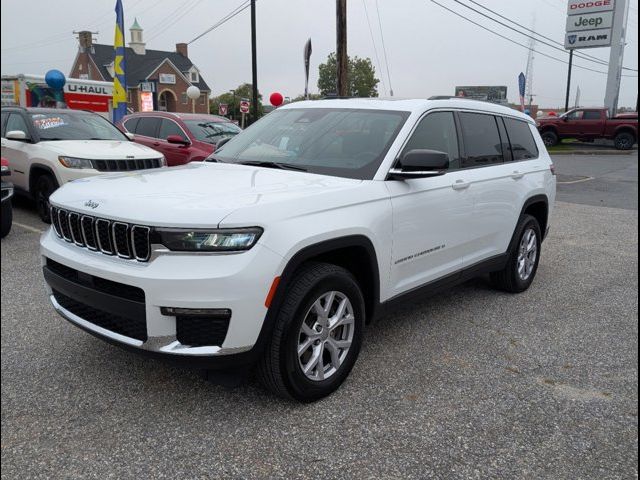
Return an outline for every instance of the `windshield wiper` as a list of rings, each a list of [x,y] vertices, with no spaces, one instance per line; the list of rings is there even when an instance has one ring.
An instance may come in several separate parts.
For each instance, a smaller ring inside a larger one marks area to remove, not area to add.
[[[305,172],[309,171],[305,168],[300,166],[287,163],[278,162],[262,161],[242,161],[244,162],[237,162],[242,165],[253,166],[286,170],[291,170]]]

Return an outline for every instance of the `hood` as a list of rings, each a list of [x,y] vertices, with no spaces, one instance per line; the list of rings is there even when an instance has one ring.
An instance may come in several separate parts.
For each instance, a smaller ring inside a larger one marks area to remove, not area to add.
[[[40,141],[38,145],[56,153],[62,155],[79,158],[100,159],[108,160],[113,159],[138,159],[159,158],[162,154],[150,148],[140,144],[129,141],[103,140],[65,140],[61,141]]]
[[[218,226],[222,220],[236,210],[268,206],[285,211],[302,198],[307,202],[312,200],[318,208],[324,208],[336,192],[352,189],[362,184],[362,181],[307,173],[229,164],[199,162],[177,167],[103,175],[72,181],[57,190],[50,198],[53,205],[95,216],[152,226],[188,227],[193,228]]]

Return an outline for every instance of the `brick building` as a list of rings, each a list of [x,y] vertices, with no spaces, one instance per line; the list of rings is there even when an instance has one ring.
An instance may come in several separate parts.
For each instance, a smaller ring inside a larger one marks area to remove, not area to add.
[[[153,105],[155,110],[191,113],[193,108],[192,101],[186,96],[186,89],[193,84],[201,90],[201,96],[196,101],[195,109],[197,113],[209,113],[209,104],[208,100],[211,90],[197,68],[189,58],[187,43],[177,43],[175,52],[154,50],[148,50],[143,39],[143,30],[136,20],[130,29],[130,41],[126,51],[126,74],[129,111],[141,111],[141,94],[145,91],[152,90]],[[114,46],[93,43],[92,32],[82,30],[79,34],[79,49],[69,76],[73,78],[107,81],[113,81]]]

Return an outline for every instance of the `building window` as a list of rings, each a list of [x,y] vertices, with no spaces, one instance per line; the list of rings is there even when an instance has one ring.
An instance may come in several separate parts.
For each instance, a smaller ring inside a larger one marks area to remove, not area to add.
[[[199,81],[199,75],[197,71],[195,70],[191,70],[190,73],[190,81],[193,83],[198,83]]]
[[[206,105],[207,94],[202,94],[200,97],[199,105]]]
[[[187,93],[182,93],[181,98],[182,104],[188,104],[188,98],[186,94]]]

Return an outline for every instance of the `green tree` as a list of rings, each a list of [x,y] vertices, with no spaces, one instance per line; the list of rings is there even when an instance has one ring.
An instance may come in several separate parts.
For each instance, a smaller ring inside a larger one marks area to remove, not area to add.
[[[361,58],[356,56],[348,58],[348,82],[349,86],[348,91],[349,96],[360,97],[377,97],[380,80],[376,78],[376,71],[370,58]],[[325,63],[319,66],[319,73],[318,88],[323,96],[337,93],[337,58],[335,53],[331,53]]]
[[[219,111],[220,104],[224,104],[228,105],[229,109],[228,117],[239,120],[241,116],[240,109],[240,103],[242,99],[248,99],[251,101],[253,93],[252,92],[252,84],[246,83],[239,86],[235,90],[235,95],[230,92],[225,93],[211,99],[210,102],[210,110],[212,114],[217,115]],[[264,109],[262,103],[262,95],[259,93],[258,111],[261,118],[264,114]],[[254,119],[250,118],[251,114],[248,115],[250,121]]]

